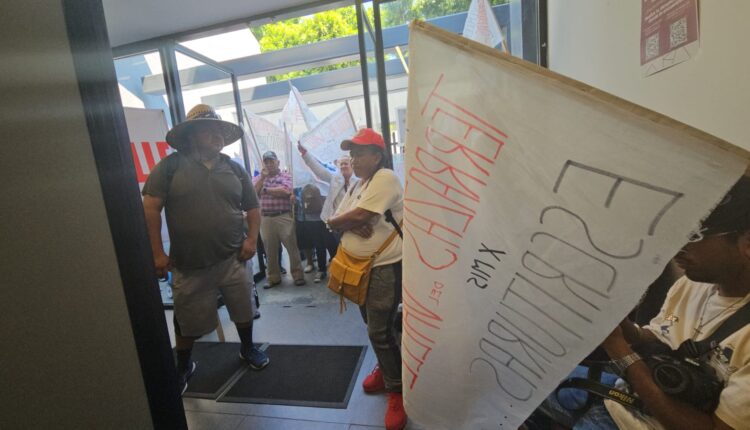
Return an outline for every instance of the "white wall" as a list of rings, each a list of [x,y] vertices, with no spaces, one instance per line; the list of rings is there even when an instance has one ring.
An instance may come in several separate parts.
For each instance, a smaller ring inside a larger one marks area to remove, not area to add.
[[[151,429],[152,423],[104,205],[64,25],[61,2],[38,0],[3,0],[0,16],[0,94],[0,215],[0,388],[0,429]]]
[[[750,0],[700,0],[700,50],[695,58],[647,78],[642,78],[640,70],[640,26],[641,0],[549,0],[549,49],[550,69],[671,117],[714,135],[746,149],[750,149],[750,26]]]

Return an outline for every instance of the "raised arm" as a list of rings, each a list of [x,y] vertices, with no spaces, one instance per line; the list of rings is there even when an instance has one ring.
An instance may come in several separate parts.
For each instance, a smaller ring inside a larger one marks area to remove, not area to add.
[[[305,163],[312,171],[318,179],[327,183],[331,182],[333,178],[333,174],[327,169],[303,146],[298,141],[298,149]]]

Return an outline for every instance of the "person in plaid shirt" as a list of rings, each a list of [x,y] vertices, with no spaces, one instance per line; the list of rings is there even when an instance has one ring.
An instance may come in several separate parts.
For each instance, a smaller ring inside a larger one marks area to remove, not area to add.
[[[295,285],[300,286],[305,284],[297,242],[290,198],[292,191],[292,180],[291,175],[280,170],[278,156],[272,151],[268,151],[263,154],[263,161],[264,167],[254,183],[255,190],[260,200],[262,218],[260,232],[268,259],[267,273],[268,277],[268,287],[272,287],[281,283],[279,249],[281,242],[288,251],[291,268],[291,272]]]

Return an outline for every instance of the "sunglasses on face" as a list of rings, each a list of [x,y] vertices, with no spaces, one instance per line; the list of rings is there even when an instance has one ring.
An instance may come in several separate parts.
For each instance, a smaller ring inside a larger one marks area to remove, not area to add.
[[[699,242],[709,237],[715,237],[729,235],[737,232],[736,231],[720,232],[714,233],[710,233],[708,228],[703,228],[698,230],[691,233],[688,237],[688,242],[691,243]]]

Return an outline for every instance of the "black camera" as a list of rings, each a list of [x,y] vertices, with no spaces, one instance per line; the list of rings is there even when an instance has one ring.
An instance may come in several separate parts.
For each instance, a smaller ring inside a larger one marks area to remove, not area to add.
[[[687,403],[705,412],[713,412],[718,404],[720,393],[724,387],[722,382],[718,379],[716,372],[708,363],[703,360],[688,356],[680,351],[684,349],[673,350],[667,345],[660,342],[639,345],[636,349],[651,371],[653,379],[660,389],[670,396]]]

